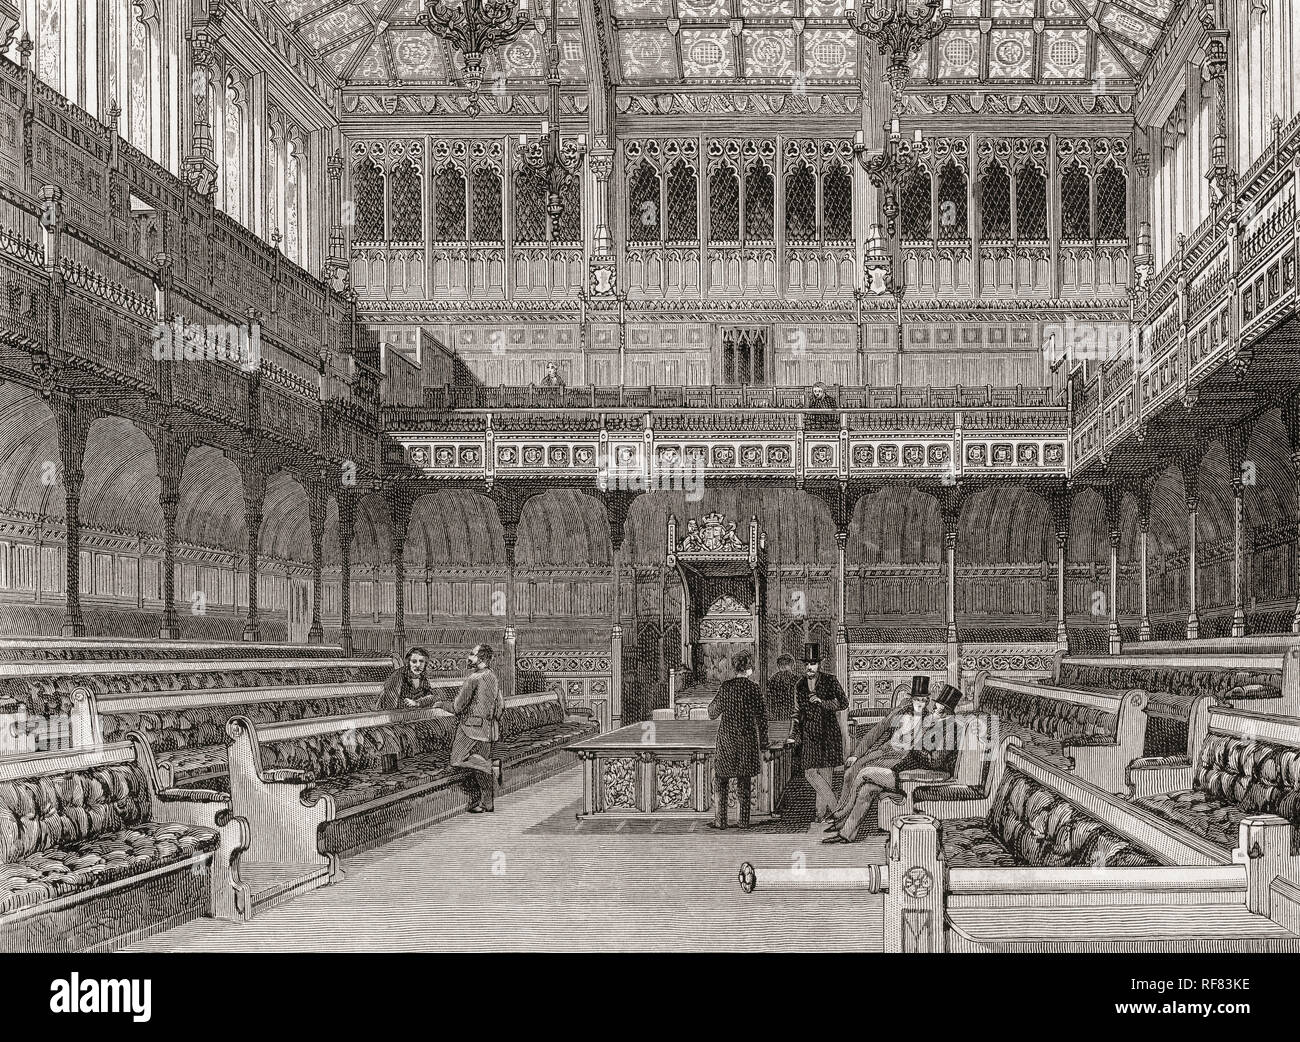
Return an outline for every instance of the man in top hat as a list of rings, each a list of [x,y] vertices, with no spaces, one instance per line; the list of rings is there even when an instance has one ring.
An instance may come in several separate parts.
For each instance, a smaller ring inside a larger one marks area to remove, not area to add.
[[[430,685],[426,672],[430,654],[422,647],[413,647],[406,652],[404,666],[398,666],[386,681],[376,706],[376,710],[393,710],[421,704],[430,704],[437,699]]]
[[[930,707],[928,675],[914,675],[912,679],[910,692],[907,698],[898,702],[888,714],[858,738],[846,763],[845,777],[840,797],[831,817],[836,828],[842,827],[856,805],[859,787],[867,781],[865,770],[871,766],[894,768],[913,746],[911,735],[920,729]]]
[[[727,829],[728,799],[731,778],[737,778],[739,803],[739,828],[749,827],[752,779],[761,769],[763,751],[768,746],[768,722],[760,688],[752,681],[753,659],[749,651],[740,651],[732,657],[731,664],[736,676],[723,683],[708,708],[709,719],[719,719],[714,765],[716,783],[715,816],[710,828]]]
[[[821,653],[819,643],[807,643],[804,648],[805,675],[798,682],[796,693],[801,741],[801,763],[805,778],[816,792],[818,820],[825,819],[837,803],[833,787],[833,771],[844,762],[843,738],[837,713],[848,708],[848,700],[842,687],[834,675],[820,671]]]
[[[846,843],[855,841],[860,824],[882,791],[901,791],[900,772],[921,769],[951,774],[956,764],[959,732],[953,717],[962,695],[959,689],[945,683],[919,727],[913,725],[895,732],[889,743],[902,754],[891,767],[886,758],[867,765],[858,775],[853,807],[837,830],[825,839],[823,843]]]

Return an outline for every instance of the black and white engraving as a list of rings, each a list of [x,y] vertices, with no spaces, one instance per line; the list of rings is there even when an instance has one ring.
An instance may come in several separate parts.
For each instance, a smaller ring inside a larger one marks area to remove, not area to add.
[[[0,0],[0,952],[463,951],[1300,952],[1300,381],[1297,268],[1300,257],[1300,0]],[[55,997],[69,1013],[112,998],[112,984],[77,966]],[[143,984],[121,1010],[150,1018]]]

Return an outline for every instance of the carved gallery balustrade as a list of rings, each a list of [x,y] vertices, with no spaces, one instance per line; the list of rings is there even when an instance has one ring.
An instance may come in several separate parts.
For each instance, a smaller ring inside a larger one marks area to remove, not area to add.
[[[181,180],[20,67],[0,57],[0,272],[9,306],[0,322],[0,338],[56,365],[65,361],[132,389],[171,400],[201,415],[238,427],[251,427],[298,449],[316,452],[323,440],[330,455],[349,445],[360,455],[340,454],[358,462],[374,456],[378,374],[364,359],[378,359],[377,338],[357,322],[354,304],[221,212]],[[182,361],[187,347],[209,347],[221,336],[241,338],[256,350],[257,366],[209,356],[202,364],[168,365],[158,348],[174,346]],[[50,344],[51,312],[62,335]]]
[[[1127,352],[1100,366],[1074,399],[1073,464],[1077,470],[1106,457],[1119,442],[1141,431],[1147,419],[1175,401],[1190,402],[1197,386],[1225,363],[1248,364],[1258,342],[1281,320],[1295,312],[1297,273],[1296,164],[1300,148],[1300,116],[1278,131],[1277,144],[1242,177],[1238,213],[1219,220],[1214,214],[1180,245],[1180,251],[1153,279]]]
[[[813,386],[697,386],[663,385],[645,387],[627,386],[595,386],[556,388],[533,386],[485,386],[424,388],[423,408],[386,407],[386,426],[438,421],[438,413],[460,409],[499,410],[528,409],[744,409],[803,409],[812,403]],[[850,410],[868,409],[1033,408],[1065,404],[1049,387],[1030,386],[1001,387],[989,385],[943,387],[929,386],[884,386],[850,387],[826,384],[825,391],[833,406]]]
[[[388,438],[403,448],[400,462],[430,478],[493,481],[557,479],[590,481],[603,489],[639,490],[686,487],[672,482],[729,478],[785,479],[794,481],[899,478],[952,483],[964,477],[1064,477],[1067,473],[1068,414],[1066,408],[1043,405],[1037,408],[966,408],[812,410],[796,409],[593,411],[431,413],[423,410],[385,409]]]

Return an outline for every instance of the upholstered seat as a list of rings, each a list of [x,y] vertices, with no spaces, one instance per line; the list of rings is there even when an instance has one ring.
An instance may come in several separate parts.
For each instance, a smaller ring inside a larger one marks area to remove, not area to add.
[[[158,754],[156,758],[159,764],[170,769],[177,784],[212,774],[224,774],[227,769],[227,750],[224,744],[204,747],[173,750]]]
[[[445,755],[428,754],[400,762],[396,771],[387,772],[377,769],[359,769],[340,776],[322,779],[310,786],[305,795],[309,798],[315,793],[328,793],[334,797],[337,810],[342,811],[403,791],[427,784],[440,782],[451,785],[459,782],[464,772],[448,765]]]
[[[526,732],[511,740],[498,743],[494,748],[496,754],[506,765],[562,747],[596,733],[598,727],[593,723],[575,723],[562,722],[542,726]]]
[[[1116,714],[1097,707],[1055,698],[999,688],[991,680],[980,695],[979,711],[998,717],[1002,735],[1019,734],[1027,743],[1042,744],[1049,739],[1058,743],[1080,744],[1081,740],[1094,738],[1099,741],[1114,740],[1117,724]]]
[[[1108,664],[1074,663],[1067,661],[1062,663],[1058,682],[1063,686],[1096,690],[1117,691],[1140,689],[1150,692],[1166,692],[1176,696],[1192,698],[1208,694],[1220,699],[1229,698],[1248,700],[1281,697],[1281,670],[1240,670],[1217,668],[1212,665],[1198,669],[1184,666],[1150,665],[1124,663]]]
[[[1214,800],[1195,789],[1181,792],[1144,797],[1135,802],[1153,811],[1161,817],[1229,850],[1237,845],[1240,821],[1249,813],[1230,801]]]
[[[219,838],[215,830],[200,826],[150,821],[50,850],[43,850],[29,855],[12,864],[0,865],[0,915],[32,907],[45,901],[67,896],[167,865],[216,848]]]
[[[150,793],[143,771],[134,762],[0,783],[0,915],[148,871],[215,848],[220,838],[214,830],[198,826],[153,821]]]
[[[951,819],[942,823],[942,852],[950,867],[1001,867],[1017,865],[1035,867],[1144,866],[1157,864],[1150,856],[1094,819],[1059,794],[1015,770],[1007,768],[986,818]]]
[[[990,829],[984,817],[947,820],[943,823],[942,836],[943,857],[950,867],[1015,867],[1017,862]]]
[[[105,741],[122,741],[131,730],[142,733],[157,756],[183,749],[206,749],[214,746],[225,747],[227,721],[236,716],[245,716],[257,724],[369,711],[374,709],[375,698],[368,696],[346,696],[337,698],[303,699],[286,699],[237,705],[202,706],[144,712],[105,713],[103,725]]]
[[[265,743],[261,747],[263,769],[286,768],[305,771],[316,781],[336,778],[351,773],[382,770],[385,756],[395,755],[400,762],[429,753],[442,753],[445,762],[455,723],[447,717],[436,720],[411,723],[390,724]]]
[[[1239,842],[1239,822],[1249,814],[1274,813],[1300,826],[1300,749],[1226,735],[1210,734],[1203,744],[1190,790],[1140,797],[1133,802],[1194,833],[1228,849],[1234,848]],[[1136,761],[1134,766],[1144,765],[1149,761]]]

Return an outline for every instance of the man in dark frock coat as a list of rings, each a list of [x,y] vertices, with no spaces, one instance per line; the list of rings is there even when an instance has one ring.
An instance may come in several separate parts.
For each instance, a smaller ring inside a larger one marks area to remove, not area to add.
[[[732,657],[732,667],[736,675],[723,683],[708,708],[709,718],[719,720],[714,762],[716,789],[714,821],[708,826],[717,829],[727,829],[728,800],[731,777],[738,780],[739,828],[747,828],[750,821],[750,804],[753,778],[761,769],[763,751],[768,745],[768,721],[760,688],[752,681],[753,661],[750,652],[742,651]]]
[[[808,643],[804,650],[805,676],[800,679],[796,690],[799,713],[799,731],[801,738],[801,763],[805,779],[811,784],[816,793],[818,820],[824,820],[833,810],[837,802],[833,787],[833,771],[844,763],[843,737],[837,713],[848,709],[849,703],[842,686],[834,675],[820,671],[820,644]]]

